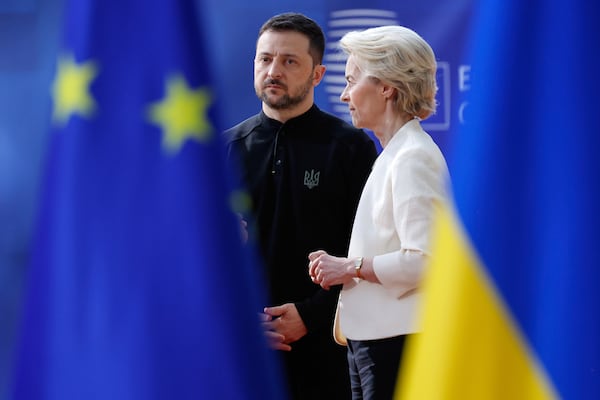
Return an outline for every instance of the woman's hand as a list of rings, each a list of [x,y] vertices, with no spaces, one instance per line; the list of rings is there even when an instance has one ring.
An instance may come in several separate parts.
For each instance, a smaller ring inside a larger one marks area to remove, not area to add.
[[[309,253],[309,274],[313,282],[322,286],[323,288],[328,290],[331,286],[349,283],[355,275],[355,269],[352,261],[347,258],[331,256],[322,250]]]

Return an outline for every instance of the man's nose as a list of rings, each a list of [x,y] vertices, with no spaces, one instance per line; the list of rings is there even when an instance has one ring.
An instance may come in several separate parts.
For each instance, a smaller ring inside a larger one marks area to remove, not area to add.
[[[273,62],[270,66],[268,71],[268,75],[272,78],[276,78],[281,77],[281,67],[278,62]]]

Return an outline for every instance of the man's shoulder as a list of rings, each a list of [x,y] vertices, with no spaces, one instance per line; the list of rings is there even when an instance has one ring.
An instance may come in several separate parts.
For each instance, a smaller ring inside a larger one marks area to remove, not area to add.
[[[320,128],[330,133],[335,140],[338,140],[348,145],[359,146],[369,146],[373,144],[371,137],[362,129],[354,127],[353,125],[339,117],[325,111],[319,110],[321,115]]]
[[[238,140],[246,136],[251,132],[258,126],[260,125],[260,114],[256,114],[231,127],[224,131],[224,136],[227,143],[230,143],[236,140]]]
[[[352,136],[358,134],[358,136],[366,135],[366,133],[361,129],[355,127],[346,121],[341,118],[326,111],[318,109],[318,113],[319,117],[317,122],[321,127],[325,128],[329,131],[338,135],[345,136]]]

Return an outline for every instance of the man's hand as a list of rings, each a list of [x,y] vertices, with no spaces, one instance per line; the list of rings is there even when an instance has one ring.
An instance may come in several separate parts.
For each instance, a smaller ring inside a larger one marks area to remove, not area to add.
[[[238,213],[238,218],[240,222],[240,231],[242,242],[243,244],[247,243],[249,237],[248,230],[247,231],[248,224],[246,220],[244,219],[242,214]]]
[[[294,303],[287,303],[280,306],[272,307],[265,307],[263,317],[263,325],[271,347],[275,349],[288,351],[291,350],[290,344],[300,339],[308,333],[307,329],[298,312]]]
[[[265,330],[265,336],[267,340],[269,347],[274,350],[289,351],[293,348],[288,344],[284,343],[285,337],[281,334],[274,332],[275,331]]]

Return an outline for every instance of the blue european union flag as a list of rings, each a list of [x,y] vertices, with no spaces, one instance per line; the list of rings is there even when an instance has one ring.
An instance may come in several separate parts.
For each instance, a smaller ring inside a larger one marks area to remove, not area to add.
[[[198,25],[200,14],[192,0],[73,0],[66,4],[65,33],[52,88],[52,130],[30,273],[12,396],[19,399],[276,399],[284,395],[275,356],[266,346],[256,315],[263,305],[261,282],[242,248],[238,222],[228,205],[230,182],[225,166],[215,94],[208,66],[209,61]]]

